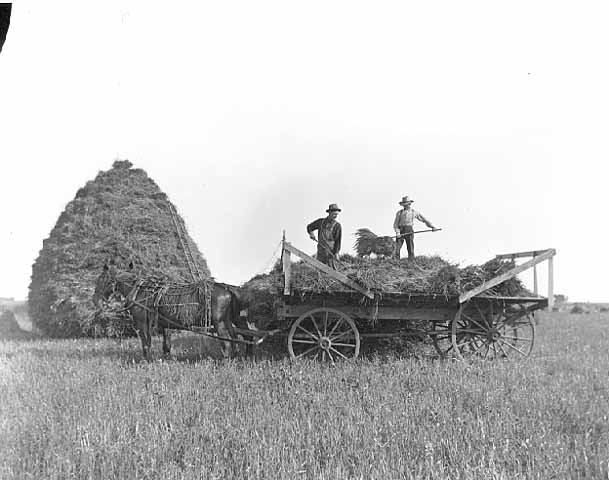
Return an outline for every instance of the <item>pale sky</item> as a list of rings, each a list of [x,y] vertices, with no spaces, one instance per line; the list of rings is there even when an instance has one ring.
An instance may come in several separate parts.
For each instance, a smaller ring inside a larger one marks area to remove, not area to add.
[[[16,2],[0,62],[0,203],[2,222],[0,241],[0,295],[26,299],[33,263],[63,209],[81,187],[120,157],[145,170],[175,204],[218,281],[239,284],[269,267],[284,230],[295,246],[312,253],[316,248],[305,232],[306,224],[323,215],[329,203],[340,204],[344,252],[352,252],[355,229],[366,227],[381,235],[392,235],[392,222],[402,195],[414,197],[414,207],[444,230],[417,237],[417,254],[436,254],[463,265],[482,263],[498,254],[555,247],[555,291],[575,301],[609,301],[607,246],[609,231],[606,218],[609,146],[609,81],[607,3],[547,1],[306,1],[139,2],[122,0],[101,2]],[[541,292],[545,289],[547,266],[539,269]]]

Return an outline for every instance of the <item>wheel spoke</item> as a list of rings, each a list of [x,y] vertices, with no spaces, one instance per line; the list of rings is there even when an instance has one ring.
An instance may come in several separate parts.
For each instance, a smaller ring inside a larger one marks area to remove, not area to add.
[[[300,324],[296,327],[299,328],[305,332],[311,337],[317,339],[315,340],[319,340],[319,337],[310,332],[303,327]]]
[[[462,348],[459,348],[469,343],[470,341],[471,340],[467,339],[466,340],[460,343],[457,343],[457,347],[460,351],[461,349]]]
[[[357,346],[354,344],[342,343],[338,343],[332,342],[332,346],[346,347],[350,347],[354,348]]]
[[[481,340],[481,343],[478,347],[478,345],[474,339],[472,342],[476,348],[472,353],[473,354],[479,353],[478,352],[483,346],[487,344],[488,343],[483,340]]]
[[[504,356],[507,357],[508,357],[508,355],[502,344],[498,342],[499,347],[503,353]]]
[[[463,312],[462,316],[467,318],[468,319],[473,323],[477,325],[480,329],[485,332],[488,331],[488,327],[482,325],[478,322],[464,313]]]
[[[333,365],[335,364],[335,361],[332,355],[328,349],[328,352],[327,352]],[[331,346],[330,349],[332,349]],[[339,353],[338,351],[337,353]]]
[[[327,311],[325,312],[324,325],[324,336],[328,335],[327,334],[328,320],[329,312]]]
[[[344,355],[344,354],[339,351],[335,349],[331,346],[330,349],[331,350],[335,352],[335,353],[339,355],[343,358],[348,360],[348,357]],[[330,353],[329,351],[328,353]]]
[[[459,329],[458,332],[463,334],[467,334],[480,335],[482,332],[480,330],[464,329]]]
[[[307,344],[316,345],[319,343],[316,341],[306,340],[294,338],[292,341],[294,343]]]
[[[322,350],[322,362],[325,362],[326,352],[325,350]]]
[[[347,330],[334,337],[330,337],[329,339],[334,343],[335,340],[345,337],[345,336],[350,334],[353,333],[351,330]]]
[[[343,318],[341,316],[338,321],[335,324],[332,329],[328,334],[328,335],[326,336],[331,337],[334,332],[340,323],[342,323]]]
[[[529,318],[524,316],[522,320],[518,319],[514,321],[506,322],[506,323],[515,328],[530,326],[531,322]]]
[[[309,315],[309,319],[310,317],[312,321],[315,327],[316,332],[317,330],[318,338],[322,336],[315,319],[313,315]]]
[[[319,347],[315,346],[303,352],[296,356],[297,359],[302,357],[312,352],[318,348]],[[317,355],[320,352],[317,352],[316,357]]]
[[[523,341],[532,342],[533,340],[532,338],[516,336],[504,335],[502,335],[501,338],[506,339],[510,339],[518,341]]]
[[[477,303],[475,303],[475,305],[481,319],[490,327],[489,322],[488,322],[486,313],[481,309],[479,304]],[[491,317],[492,319],[492,316]]]
[[[499,339],[499,340],[512,349],[524,356],[528,356],[528,354],[527,354],[513,345],[508,342],[506,342],[501,339]]]

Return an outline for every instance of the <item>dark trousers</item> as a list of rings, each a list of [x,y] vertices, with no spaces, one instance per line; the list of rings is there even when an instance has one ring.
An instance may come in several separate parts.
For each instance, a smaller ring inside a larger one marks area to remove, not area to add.
[[[334,261],[334,256],[332,255],[330,247],[326,245],[325,247],[320,243],[318,243],[317,254],[317,260],[327,265],[336,270],[336,267]]]
[[[398,260],[400,257],[400,251],[404,242],[406,242],[407,249],[408,253],[408,258],[411,259],[415,257],[414,250],[414,234],[403,236],[396,239],[396,253],[395,255]],[[409,226],[400,227],[400,235],[414,232],[413,227]]]

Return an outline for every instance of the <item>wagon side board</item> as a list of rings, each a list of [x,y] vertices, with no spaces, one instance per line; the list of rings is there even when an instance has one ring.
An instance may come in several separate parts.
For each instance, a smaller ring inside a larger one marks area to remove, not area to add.
[[[277,315],[280,321],[299,317],[317,306],[323,306],[331,308],[336,308],[358,322],[366,322],[370,323],[376,320],[393,320],[397,321],[420,320],[439,322],[446,322],[451,320],[455,315],[455,308],[450,306],[442,307],[409,307],[379,306],[377,310],[375,305],[364,306],[362,305],[347,305],[338,303],[334,305],[330,302],[325,302],[324,305],[315,305],[311,303],[290,305],[284,305],[278,308]]]

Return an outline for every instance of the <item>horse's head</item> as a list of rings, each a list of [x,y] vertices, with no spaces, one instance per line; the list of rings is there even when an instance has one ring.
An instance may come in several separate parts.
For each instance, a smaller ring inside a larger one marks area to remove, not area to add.
[[[93,301],[97,306],[101,300],[107,300],[116,290],[117,273],[115,267],[105,264],[96,282],[93,298]]]

